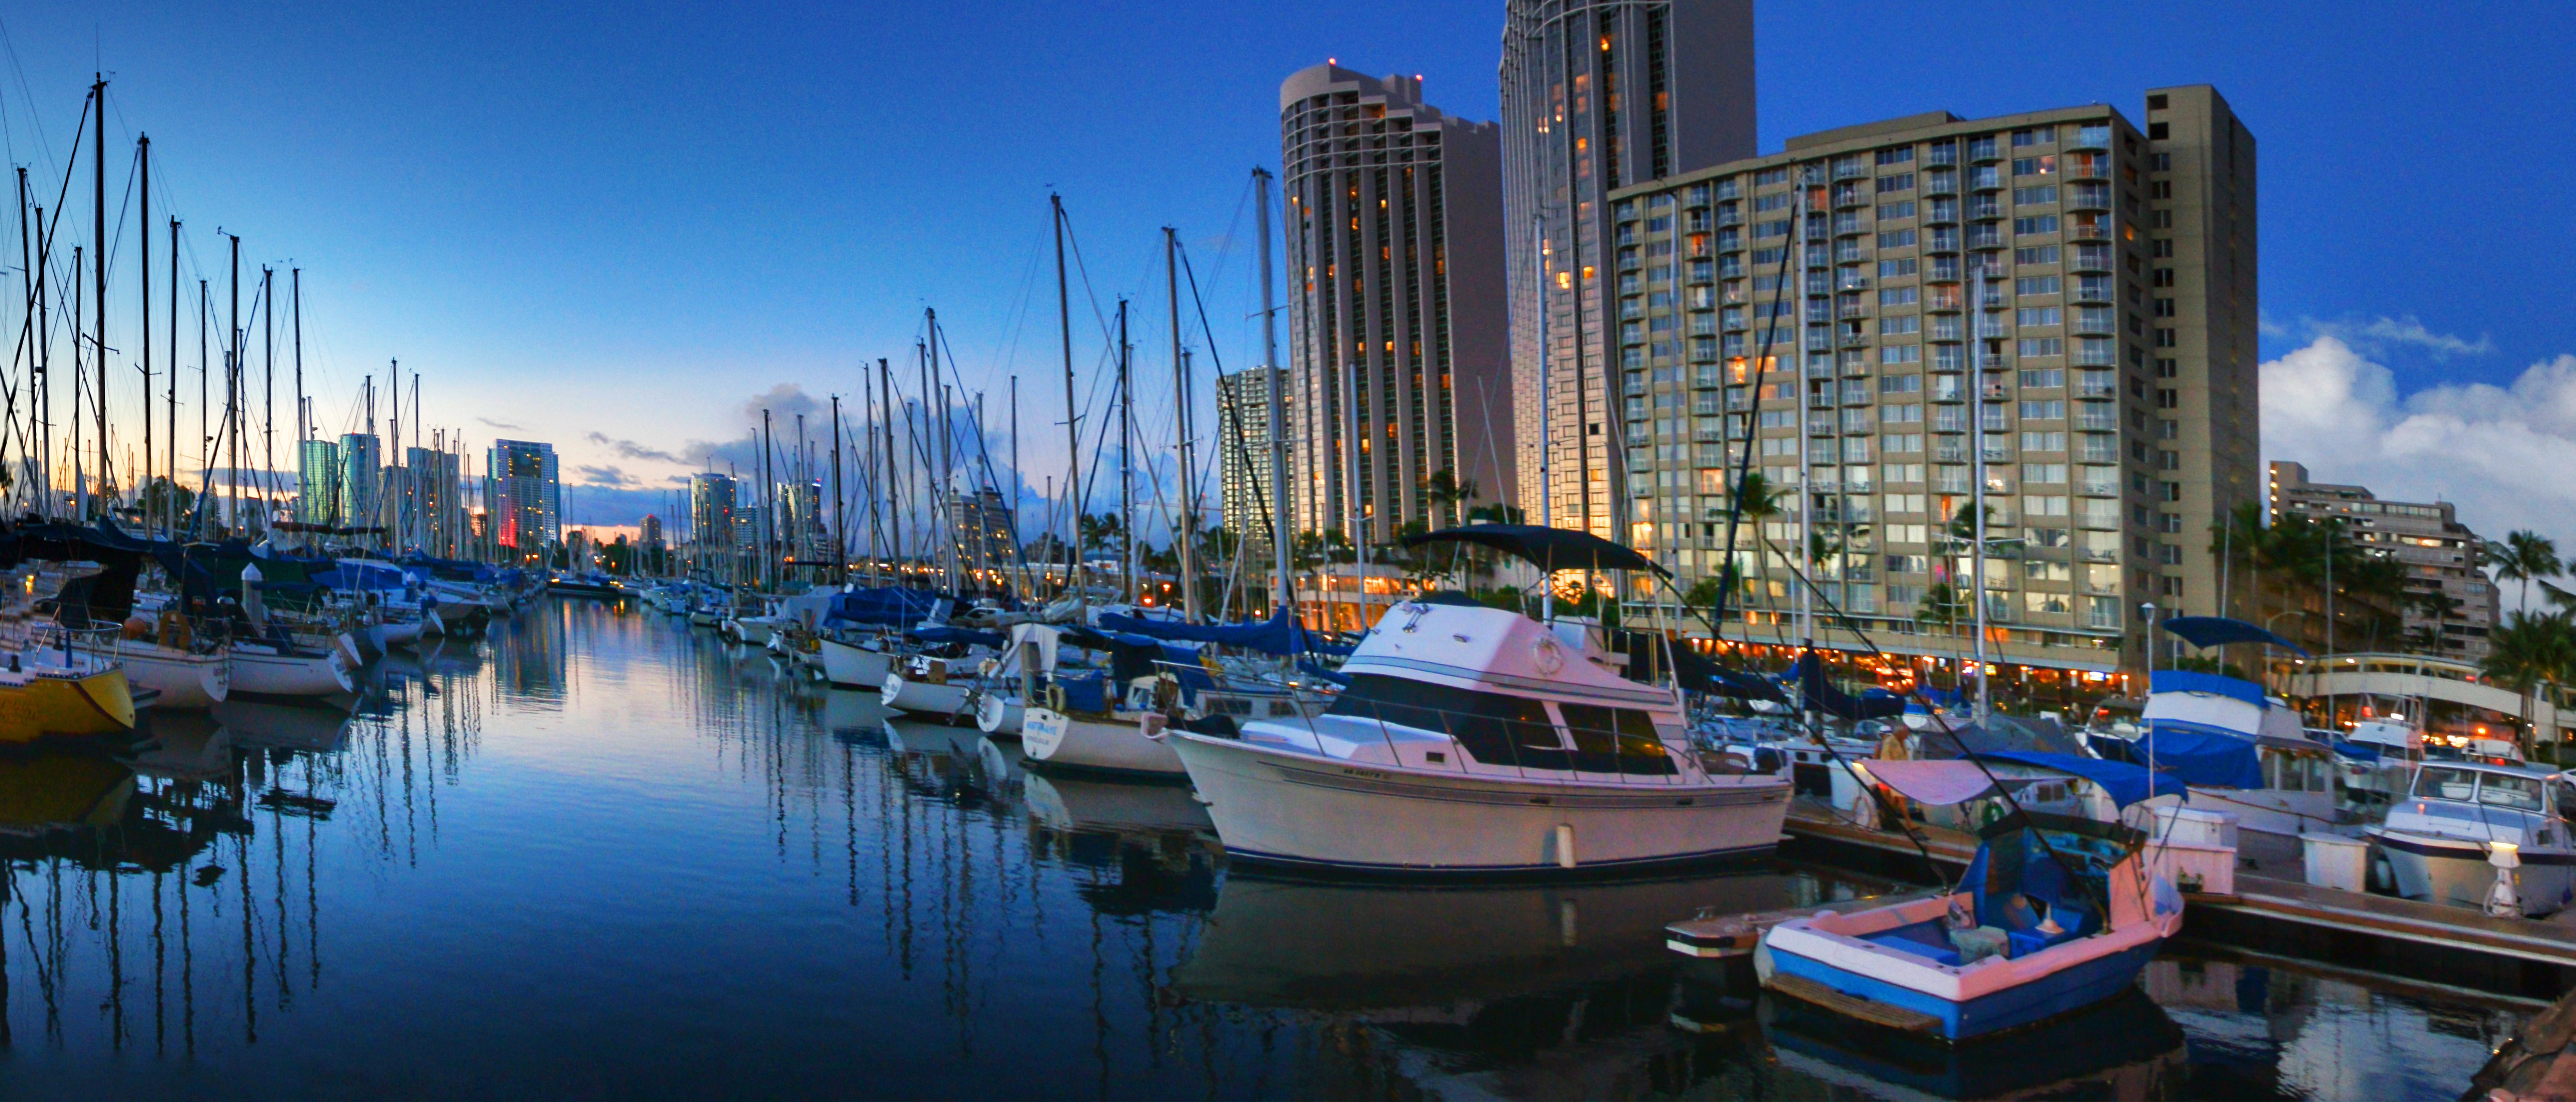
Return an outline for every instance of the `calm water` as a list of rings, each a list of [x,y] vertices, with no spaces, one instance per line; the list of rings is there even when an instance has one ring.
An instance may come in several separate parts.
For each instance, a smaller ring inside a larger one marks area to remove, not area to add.
[[[1417,892],[1230,877],[1185,790],[1036,776],[972,732],[883,723],[872,694],[826,692],[659,618],[579,604],[533,610],[478,647],[392,662],[357,717],[273,706],[157,721],[164,746],[133,768],[87,757],[0,761],[1,1094],[11,1097],[706,1097],[711,1096],[1586,1097],[2452,1097],[2528,1006],[2181,953],[2155,963],[2141,993],[2047,1030],[1961,1053],[1908,1045],[1682,974],[1660,944],[1660,925],[1704,906],[1755,910],[1872,890],[1865,879],[1788,865],[1686,882]]]

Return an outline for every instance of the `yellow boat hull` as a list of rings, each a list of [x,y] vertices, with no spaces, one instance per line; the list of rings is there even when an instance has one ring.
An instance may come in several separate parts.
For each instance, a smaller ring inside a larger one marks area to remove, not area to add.
[[[69,737],[123,733],[134,728],[135,710],[130,688],[123,669],[113,669],[79,678],[35,677],[23,684],[0,683],[0,745],[27,744],[48,737]]]

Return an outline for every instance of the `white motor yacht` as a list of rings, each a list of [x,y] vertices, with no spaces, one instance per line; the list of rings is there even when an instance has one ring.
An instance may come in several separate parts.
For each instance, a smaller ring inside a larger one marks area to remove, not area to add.
[[[2576,844],[2571,844],[2569,816],[2576,816],[2576,785],[2564,774],[2506,765],[2436,761],[2423,764],[2406,796],[2392,805],[2384,823],[2366,830],[2388,861],[2400,896],[2468,907],[2487,907],[2498,902],[2499,873],[2506,873],[2513,888],[2512,909],[2531,918],[2553,913],[2576,901]]]
[[[1351,682],[1324,714],[1311,719],[1254,720],[1233,737],[1178,731],[1166,735],[1208,807],[1227,852],[1238,859],[1345,872],[1482,874],[1617,869],[1767,853],[1778,844],[1792,785],[1783,775],[1711,772],[1692,748],[1677,689],[1625,677],[1626,656],[1604,648],[1583,623],[1542,624],[1516,612],[1469,604],[1414,600],[1393,606],[1340,669]],[[1613,554],[1633,561],[1635,554],[1605,543]]]

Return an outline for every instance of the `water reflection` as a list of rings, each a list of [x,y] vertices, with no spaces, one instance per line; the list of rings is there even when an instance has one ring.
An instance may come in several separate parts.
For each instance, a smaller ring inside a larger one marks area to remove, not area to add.
[[[1819,868],[1779,865],[1654,882],[1425,890],[1232,875],[1190,791],[1030,771],[1013,740],[889,719],[870,693],[822,690],[761,652],[597,605],[557,605],[496,624],[488,640],[392,656],[342,708],[230,705],[210,715],[158,714],[133,757],[0,758],[0,1089],[12,1094],[307,1095],[332,1089],[386,1096],[848,1095],[1498,1097],[2103,1095],[2112,1097],[2450,1095],[2527,1007],[2181,953],[2151,965],[2142,994],[1986,1051],[1921,1050],[1755,996],[1740,980],[1683,969],[1662,949],[1662,924],[1701,909],[1756,910],[1866,894],[1881,885]]]

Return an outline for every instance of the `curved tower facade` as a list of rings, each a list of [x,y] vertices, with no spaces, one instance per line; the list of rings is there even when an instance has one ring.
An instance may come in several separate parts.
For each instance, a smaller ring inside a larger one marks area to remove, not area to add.
[[[1756,152],[1751,0],[1508,0],[1500,72],[1514,429],[1519,504],[1529,517],[1614,538],[1625,531],[1626,467],[1610,408],[1629,386],[1626,372],[1678,367],[1678,334],[1665,332],[1633,358],[1607,337],[1615,281],[1675,263],[1673,256],[1642,257],[1642,272],[1619,275],[1612,262],[1616,229],[1605,197],[1614,189],[1751,156]]]

